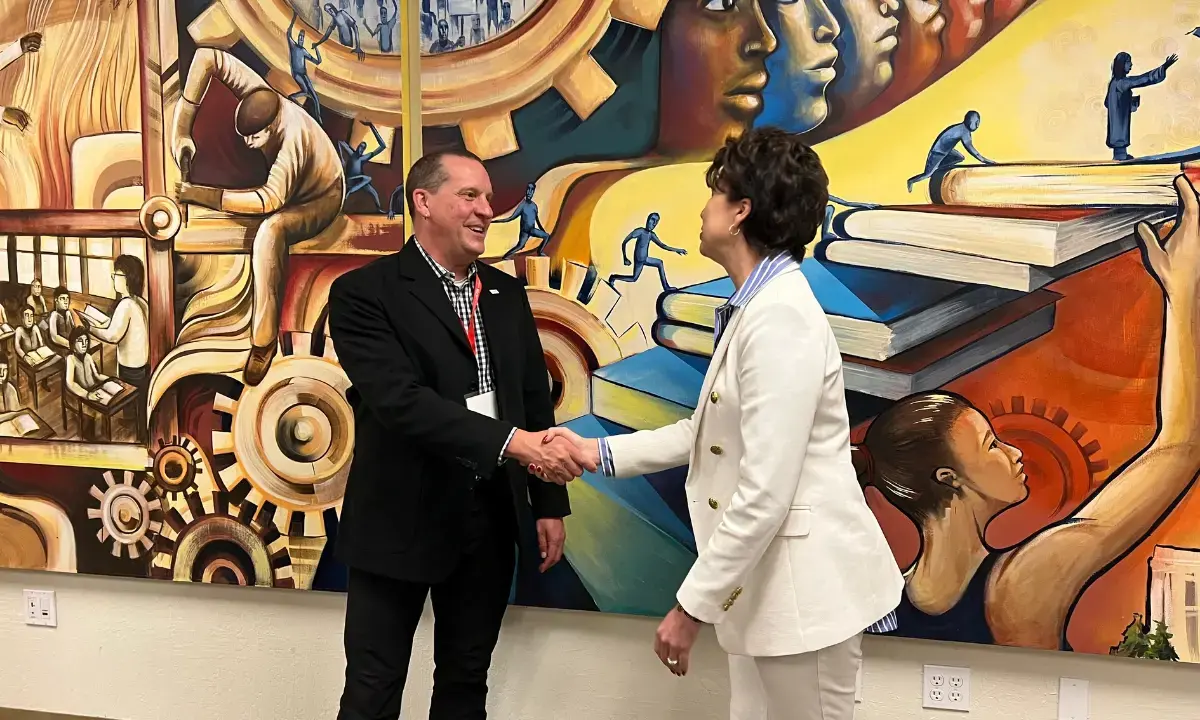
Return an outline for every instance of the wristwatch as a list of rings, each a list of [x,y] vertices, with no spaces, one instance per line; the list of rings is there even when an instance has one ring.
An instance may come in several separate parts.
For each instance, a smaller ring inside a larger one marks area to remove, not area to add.
[[[697,618],[689,613],[681,604],[677,602],[675,608],[684,615],[688,618],[694,622],[698,623],[698,624],[703,622]]]

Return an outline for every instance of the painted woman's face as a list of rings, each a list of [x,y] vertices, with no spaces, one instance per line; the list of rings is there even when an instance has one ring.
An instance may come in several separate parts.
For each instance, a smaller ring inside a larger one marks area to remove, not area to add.
[[[841,28],[825,0],[777,0],[780,35],[786,50],[786,80],[794,96],[793,124],[791,129],[802,132],[815,128],[827,119],[829,111],[828,103],[825,95],[826,89],[836,76],[834,65],[838,55],[834,42],[841,32]]]
[[[1015,504],[1025,499],[1028,495],[1021,451],[1014,446],[1001,442],[996,436],[988,420],[978,411],[973,409],[962,414],[951,427],[950,444],[959,467],[955,468],[963,487],[970,490],[985,499],[1004,506]]]
[[[841,58],[839,75],[830,89],[830,94],[838,99],[843,117],[864,106],[876,97],[891,83],[893,76],[892,56],[898,44],[899,13],[901,8],[901,0],[841,0],[840,4],[830,5],[843,28],[837,44]]]
[[[672,0],[668,5],[663,22],[659,150],[665,153],[680,156],[708,155],[723,144],[727,137],[741,135],[762,111],[764,90],[768,79],[764,59],[777,48],[776,38],[767,25],[758,0]]]

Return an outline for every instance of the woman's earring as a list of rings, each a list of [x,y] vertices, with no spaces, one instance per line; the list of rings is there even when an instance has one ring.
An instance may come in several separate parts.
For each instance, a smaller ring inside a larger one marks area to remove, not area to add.
[[[740,234],[740,227],[735,224],[731,224],[728,232],[732,236],[736,236]]]

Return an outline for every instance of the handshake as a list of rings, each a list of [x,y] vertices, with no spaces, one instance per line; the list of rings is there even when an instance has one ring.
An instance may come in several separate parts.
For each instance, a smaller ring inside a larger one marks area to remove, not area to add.
[[[565,428],[557,427],[543,432],[530,432],[518,429],[512,439],[506,452],[507,456],[515,459],[537,477],[544,481],[564,485],[582,474],[584,470],[595,472],[600,465],[599,445],[597,440],[584,438]]]

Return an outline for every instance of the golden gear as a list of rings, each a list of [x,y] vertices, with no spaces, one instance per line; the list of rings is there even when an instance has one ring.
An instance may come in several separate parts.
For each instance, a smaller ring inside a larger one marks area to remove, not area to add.
[[[580,300],[587,274],[586,266],[572,262],[565,262],[557,288],[550,283],[550,257],[536,256],[525,258],[528,299],[538,327],[555,403],[555,422],[560,424],[587,414],[591,411],[590,379],[593,371],[647,349],[646,333],[638,322],[619,329],[613,322],[621,296],[607,281],[596,279],[586,302]],[[498,264],[501,269],[512,272],[510,265]]]
[[[226,493],[218,491],[211,493],[189,492],[185,494],[185,502],[169,509],[164,516],[165,523],[155,543],[155,554],[151,566],[151,577],[178,581],[283,588],[295,588],[292,564],[286,541],[269,517],[250,519],[231,505]]]
[[[312,336],[307,333],[289,333],[283,340],[282,356],[276,358],[263,381],[254,387],[245,387],[237,399],[218,394],[214,400],[214,411],[231,417],[229,432],[215,430],[211,436],[214,459],[229,455],[233,463],[218,473],[220,486],[229,491],[229,501],[254,518],[270,512],[276,525],[289,537],[325,538],[325,513],[340,511],[353,453],[353,414],[345,395],[351,383],[332,355],[332,344],[323,342],[323,357],[311,354]]]
[[[554,87],[581,119],[586,119],[615,92],[616,84],[590,55],[613,19],[650,30],[656,28],[668,0],[546,0],[540,8],[511,29],[478,46],[454,52],[425,56],[421,59],[423,123],[432,126],[459,125],[467,149],[487,160],[519,150],[510,114]],[[323,62],[307,71],[323,106],[348,117],[389,129],[401,127],[401,59],[396,55],[369,54],[362,60],[350,49],[331,42],[322,46]],[[283,41],[294,11],[284,0],[217,0],[188,29],[197,45],[228,49],[242,40],[268,65],[267,81],[286,96],[298,89],[290,74],[287,43]],[[296,26],[312,36],[316,29],[300,21]]]
[[[154,484],[161,495],[168,498],[177,498],[185,492],[193,490],[210,491],[214,489],[208,467],[198,443],[188,435],[172,437],[170,441],[161,443],[153,458],[151,467]]]
[[[160,499],[144,474],[126,470],[121,483],[117,483],[112,471],[104,471],[103,476],[104,485],[94,484],[89,490],[89,494],[99,502],[98,507],[88,507],[87,515],[90,520],[100,520],[101,526],[96,536],[102,544],[112,540],[112,556],[120,558],[127,548],[129,558],[136,559],[153,547],[152,537],[161,530],[163,513]],[[141,479],[135,487],[135,479]]]

